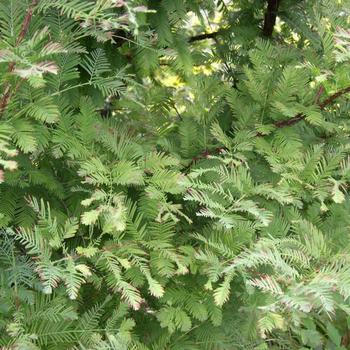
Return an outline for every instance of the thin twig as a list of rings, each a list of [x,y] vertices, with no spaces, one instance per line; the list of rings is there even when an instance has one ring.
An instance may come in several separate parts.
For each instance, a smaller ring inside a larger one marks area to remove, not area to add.
[[[190,162],[183,170],[185,172],[191,168],[197,161],[210,158],[210,156],[218,155],[226,151],[226,148],[220,147],[221,148],[217,148],[212,151],[206,150],[203,151],[198,155],[192,158]]]
[[[327,106],[334,102],[334,100],[343,95],[350,92],[350,86],[349,86],[345,88],[340,90],[332,95],[326,99],[321,103],[319,105],[322,111],[326,106]]]
[[[321,110],[324,110],[327,106],[331,104],[339,97],[345,94],[350,92],[350,86],[346,87],[346,88],[342,89],[330,96],[321,103],[318,103],[318,107],[319,106]],[[277,122],[273,125],[277,128],[282,128],[284,127],[293,125],[300,121],[305,119],[307,115],[300,113],[295,116],[295,117]]]
[[[191,162],[182,170],[186,172],[199,160],[208,158],[212,155],[219,154],[225,151],[225,148],[218,148],[213,151],[209,152],[208,150],[203,151],[198,155],[192,158]],[[337,98],[345,94],[350,92],[350,86],[345,88],[338,91],[324,100],[322,103],[318,103],[318,105],[322,111],[329,105],[333,103]],[[293,117],[289,119],[276,122],[274,125],[277,128],[281,128],[293,125],[306,118],[305,114],[300,113]],[[324,92],[323,91],[323,87],[317,92],[316,99],[321,97],[317,95],[321,95],[320,91]],[[257,138],[265,135],[260,132],[256,134]]]
[[[16,40],[16,46],[20,46],[19,45],[22,41],[27,33],[33,14],[33,10],[36,5],[37,5],[38,1],[39,0],[32,0],[32,2],[28,9],[25,17],[22,24],[20,33],[19,34]],[[11,85],[8,83],[6,83],[4,89],[3,97],[1,98],[0,103],[0,116],[2,115],[6,108],[10,100],[11,96]],[[10,62],[8,68],[8,72],[10,73],[14,71],[15,67],[15,62]]]
[[[209,33],[205,33],[190,37],[188,40],[189,44],[190,43],[203,40],[209,39],[213,39],[215,38],[222,33],[222,30],[217,30],[219,31]]]
[[[139,43],[131,39],[130,34],[125,31],[117,31],[112,34],[112,37],[117,39],[114,44],[118,47],[122,46],[125,42],[130,42],[145,48],[148,49],[152,49],[149,47],[143,46]],[[188,38],[187,41],[188,43],[192,43],[200,41],[209,39],[213,39],[222,34],[224,30],[223,29],[219,29],[218,31],[208,33],[204,33],[193,36]]]
[[[324,91],[325,91],[323,85],[321,85],[319,89],[315,98],[315,104],[319,104],[320,103],[320,99]]]
[[[22,26],[21,31],[17,39],[16,44],[18,46],[24,38],[27,32],[32,18],[33,12],[34,7],[37,5],[38,1],[39,0],[32,0],[32,2],[30,6],[27,10],[27,13],[24,19]]]

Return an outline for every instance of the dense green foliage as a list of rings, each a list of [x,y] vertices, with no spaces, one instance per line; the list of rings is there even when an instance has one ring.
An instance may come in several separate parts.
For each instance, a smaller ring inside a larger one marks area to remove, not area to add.
[[[350,344],[350,198],[347,190],[350,182],[350,127],[348,94],[350,90],[350,2],[339,0],[236,0],[0,0],[0,64],[1,80],[0,115],[0,345],[1,349],[158,350],[318,349],[345,350]]]

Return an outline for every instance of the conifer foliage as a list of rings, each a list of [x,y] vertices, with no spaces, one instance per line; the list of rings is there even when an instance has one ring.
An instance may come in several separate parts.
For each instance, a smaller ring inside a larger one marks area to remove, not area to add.
[[[340,350],[350,348],[350,199],[348,191],[350,180],[350,68],[350,8],[348,0],[234,0],[0,0],[0,348],[22,350],[166,350],[313,349]]]

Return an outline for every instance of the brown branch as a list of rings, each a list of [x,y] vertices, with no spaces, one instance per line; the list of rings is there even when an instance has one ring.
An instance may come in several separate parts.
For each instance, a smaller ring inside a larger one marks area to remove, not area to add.
[[[207,159],[211,156],[216,155],[218,155],[224,152],[225,152],[226,148],[220,147],[221,148],[217,148],[211,151],[207,150],[202,151],[200,154],[192,158],[190,162],[183,170],[185,172],[191,168],[196,162],[200,160]]]
[[[282,128],[284,127],[293,125],[298,122],[304,119],[306,116],[300,113],[298,114],[292,118],[285,120],[278,121],[273,125],[277,128]]]
[[[32,2],[30,6],[27,10],[27,12],[22,24],[20,33],[19,34],[16,40],[16,46],[17,46],[21,43],[25,36],[28,30],[33,14],[33,10],[36,5],[37,5],[38,1],[39,0],[32,0]],[[4,88],[4,92],[2,97],[0,101],[0,117],[2,114],[5,110],[10,100],[11,96],[11,84],[7,83]],[[15,62],[10,62],[8,68],[8,72],[10,73],[14,71],[15,67]]]
[[[350,330],[347,330],[346,334],[343,335],[341,339],[341,345],[346,348],[347,348],[350,343]]]
[[[211,152],[207,150],[203,151],[198,155],[192,158],[191,162],[182,170],[186,172],[199,160],[208,158],[212,155],[219,154],[225,152],[226,148],[217,148]],[[345,94],[350,92],[350,86],[346,87],[346,88],[342,89],[330,96],[321,103],[317,103],[321,110],[324,110],[327,106],[331,104],[339,97]],[[279,121],[273,124],[277,128],[281,128],[293,125],[306,118],[305,114],[300,113],[293,117],[287,120]],[[320,95],[325,89],[321,86],[316,96],[319,100]],[[256,134],[257,138],[265,135],[260,132]],[[350,340],[350,335],[349,338]]]
[[[126,31],[122,30],[116,30],[112,32],[112,37],[114,41],[115,46],[118,48],[124,44],[125,42],[132,41],[132,37],[131,34]],[[219,31],[208,33],[204,33],[193,36],[188,38],[187,41],[188,43],[192,43],[204,40],[210,39],[214,39],[218,36],[222,34],[224,30],[222,29],[217,30]]]
[[[326,106],[327,106],[334,102],[334,100],[343,95],[350,92],[350,86],[349,86],[345,88],[340,90],[332,95],[326,99],[321,103],[319,105],[322,111]]]
[[[223,32],[221,30],[217,30],[219,31],[209,33],[205,33],[190,37],[188,40],[189,43],[192,43],[198,41],[209,39],[213,39],[215,38]]]
[[[263,31],[263,35],[268,38],[271,37],[273,32],[276,21],[278,9],[280,4],[281,0],[268,0],[268,4],[264,19]]]
[[[10,96],[11,96],[10,91],[10,85],[7,83],[5,86],[5,88],[3,96],[0,101],[0,117],[6,108],[9,102]]]
[[[324,110],[327,106],[331,104],[339,97],[345,94],[350,92],[350,86],[347,87],[343,89],[342,89],[330,96],[321,103],[318,103],[318,107],[319,106],[321,110]],[[284,127],[293,125],[300,121],[305,119],[306,117],[304,114],[300,113],[295,116],[294,117],[289,119],[276,122],[274,125],[277,128],[282,128]],[[263,136],[259,134],[258,136]]]
[[[315,100],[315,104],[319,104],[320,103],[320,99],[325,90],[323,86],[324,85],[321,85],[316,95]]]
[[[32,18],[33,12],[34,7],[37,5],[38,1],[39,0],[32,0],[32,2],[30,6],[27,10],[27,11],[26,15],[22,24],[21,31],[16,41],[16,45],[18,46],[24,38],[27,32]]]

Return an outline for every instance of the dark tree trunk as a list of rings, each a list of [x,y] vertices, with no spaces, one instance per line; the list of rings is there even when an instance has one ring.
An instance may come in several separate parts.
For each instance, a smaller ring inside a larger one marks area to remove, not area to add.
[[[276,21],[277,13],[281,0],[268,0],[268,4],[266,13],[265,14],[263,30],[263,35],[268,38],[272,36],[273,31]]]

